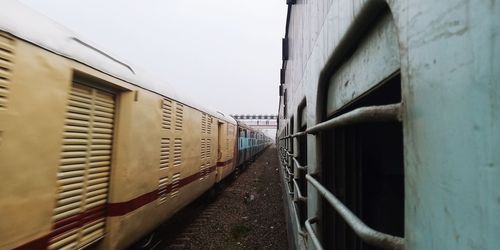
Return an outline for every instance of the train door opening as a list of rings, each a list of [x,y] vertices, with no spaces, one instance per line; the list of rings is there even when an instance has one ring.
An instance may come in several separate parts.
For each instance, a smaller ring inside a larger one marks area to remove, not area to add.
[[[224,154],[223,151],[224,153],[223,143],[225,140],[223,127],[224,123],[220,122],[218,122],[218,151],[217,162],[221,162]]]
[[[336,128],[323,133],[324,142],[322,155],[325,166],[322,173],[322,180],[326,187],[366,224],[376,230],[388,234],[404,237],[404,170],[403,147],[403,130],[401,122],[372,122],[352,125]],[[379,249],[362,242],[340,216],[333,210],[328,202],[323,200],[322,211],[324,222],[322,229],[325,249]],[[394,76],[354,102],[328,118],[337,116],[361,107],[401,103],[401,97],[400,74]]]
[[[59,234],[51,236],[49,248],[82,248],[99,240],[104,237],[105,231],[106,206],[108,199],[111,165],[111,159],[114,128],[115,98],[116,92],[106,90],[92,80],[74,78],[70,91],[63,134],[61,158],[57,174],[57,180],[58,190],[56,203],[53,213],[53,229]]]

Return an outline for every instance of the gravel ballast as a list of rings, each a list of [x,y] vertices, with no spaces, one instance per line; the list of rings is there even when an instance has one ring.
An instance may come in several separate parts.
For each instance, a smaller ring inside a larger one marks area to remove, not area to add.
[[[161,227],[157,236],[161,242],[155,245],[153,249],[288,249],[284,209],[281,190],[276,147],[273,145],[268,148],[235,179],[226,183],[226,187],[222,189],[213,201],[209,202],[205,199],[199,199],[179,213]]]

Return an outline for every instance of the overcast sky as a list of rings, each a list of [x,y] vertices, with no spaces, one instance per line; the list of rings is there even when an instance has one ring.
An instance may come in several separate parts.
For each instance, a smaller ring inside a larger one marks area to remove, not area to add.
[[[148,70],[153,74],[164,79],[177,89],[209,107],[231,114],[277,114],[278,102],[279,70],[281,66],[281,39],[284,35],[286,16],[285,0],[112,0],[91,0],[79,1],[57,0],[21,0],[27,5],[57,21],[110,53]]]

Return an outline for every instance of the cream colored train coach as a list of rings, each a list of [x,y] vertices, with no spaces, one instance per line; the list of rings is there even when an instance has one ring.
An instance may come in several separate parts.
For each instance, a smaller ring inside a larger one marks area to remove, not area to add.
[[[231,173],[235,166],[236,120],[221,113],[206,110],[179,96],[162,82],[146,76],[139,70],[90,45],[65,28],[13,1],[1,1],[0,16],[0,249],[76,249],[92,244],[105,249],[120,249],[126,247]]]

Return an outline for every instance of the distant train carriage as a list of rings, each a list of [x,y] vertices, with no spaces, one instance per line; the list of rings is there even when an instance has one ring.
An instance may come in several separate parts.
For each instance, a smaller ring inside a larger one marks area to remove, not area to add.
[[[260,131],[253,129],[249,126],[242,122],[238,121],[238,150],[237,165],[240,165],[249,160],[253,159],[258,153],[263,151],[270,143],[272,143],[271,139],[266,136]]]
[[[144,75],[142,71],[99,50],[64,28],[14,1],[2,1],[0,11],[0,175],[3,179],[0,183],[0,249],[79,249],[90,245],[105,249],[123,249],[149,232],[180,209],[232,173],[243,161],[236,163],[239,150],[237,140],[238,124],[234,119],[219,112],[210,111],[180,96],[162,82]],[[249,133],[257,133],[248,127]]]
[[[288,1],[288,13],[283,49],[283,65],[281,76],[278,139],[291,240],[298,249],[498,249],[500,230],[500,69],[500,4],[496,1],[448,1],[319,0],[315,1]]]

